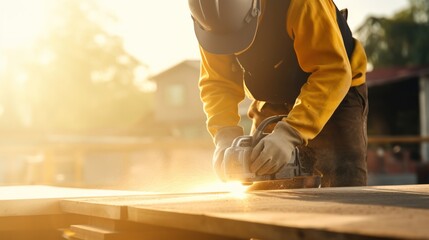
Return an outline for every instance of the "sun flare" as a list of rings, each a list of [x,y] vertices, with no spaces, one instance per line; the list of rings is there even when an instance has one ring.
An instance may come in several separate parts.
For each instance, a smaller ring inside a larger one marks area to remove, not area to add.
[[[194,192],[225,192],[231,194],[232,197],[241,199],[246,197],[248,186],[244,185],[239,182],[226,182],[228,183],[222,182],[213,182],[215,183],[205,184],[200,186],[192,189],[191,191]]]
[[[0,50],[6,50],[12,48],[31,46],[32,43],[47,29],[49,14],[49,9],[53,4],[52,0],[34,0],[30,1],[26,0],[0,0]]]

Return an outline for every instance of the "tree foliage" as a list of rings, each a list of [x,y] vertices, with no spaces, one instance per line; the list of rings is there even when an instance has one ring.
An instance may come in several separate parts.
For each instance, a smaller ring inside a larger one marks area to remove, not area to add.
[[[135,70],[145,66],[125,50],[121,38],[108,31],[102,23],[114,22],[114,18],[101,10],[92,0],[57,0],[51,16],[51,25],[45,35],[36,42],[31,49],[16,49],[5,52],[8,68],[1,78],[6,78],[1,82],[3,97],[0,101],[5,113],[0,117],[0,127],[6,127],[22,125],[29,129],[47,132],[69,132],[80,133],[90,131],[99,131],[109,129],[124,129],[135,124],[151,109],[151,94],[142,92],[135,83]]]
[[[380,17],[370,17],[357,29],[357,34],[364,44],[369,61],[374,67],[393,66],[416,65],[429,64],[429,1],[425,0],[409,0],[409,6],[388,18]]]

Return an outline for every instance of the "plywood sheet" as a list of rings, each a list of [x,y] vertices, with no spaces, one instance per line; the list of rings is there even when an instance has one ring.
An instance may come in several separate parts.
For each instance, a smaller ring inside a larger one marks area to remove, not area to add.
[[[388,238],[411,239],[429,239],[429,229],[426,225],[429,221],[429,185],[409,185],[405,186],[392,186],[316,189],[262,191],[235,195],[230,193],[216,194],[185,195],[174,197],[141,199],[141,203],[134,202],[128,206],[128,219],[132,221],[176,228],[200,231],[232,237],[245,238],[275,239],[348,239]]]
[[[107,219],[116,220],[128,220],[128,207],[130,206],[139,205],[148,201],[153,202],[161,201],[172,198],[176,201],[183,198],[186,199],[186,197],[211,196],[215,197],[223,193],[186,193],[164,194],[149,194],[141,193],[134,195],[113,196],[99,197],[94,197],[74,199],[65,199],[60,202],[60,207],[63,212]]]
[[[140,192],[128,191],[106,190],[85,189],[75,188],[67,188],[31,185],[29,186],[6,186],[0,187],[0,217],[22,216],[41,215],[58,214],[62,213],[59,206],[59,202],[63,199],[91,197],[138,195],[143,194]]]

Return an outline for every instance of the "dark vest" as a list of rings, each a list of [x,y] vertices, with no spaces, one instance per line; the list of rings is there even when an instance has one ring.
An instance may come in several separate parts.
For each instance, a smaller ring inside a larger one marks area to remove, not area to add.
[[[307,80],[310,74],[303,71],[299,65],[293,45],[293,41],[288,35],[286,29],[287,10],[289,6],[290,0],[267,0],[265,7],[266,7],[264,15],[259,24],[257,34],[253,43],[246,51],[236,56],[238,61],[244,70],[244,80],[247,87],[255,99],[272,103],[288,103],[293,104],[296,98],[299,94],[302,86]],[[345,19],[337,8],[337,20],[349,58],[350,60],[354,47],[354,39]]]

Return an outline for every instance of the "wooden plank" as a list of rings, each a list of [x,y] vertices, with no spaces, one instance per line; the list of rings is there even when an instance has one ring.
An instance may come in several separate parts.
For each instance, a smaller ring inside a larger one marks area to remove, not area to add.
[[[6,186],[0,187],[0,217],[41,215],[58,214],[62,214],[59,204],[60,200],[65,199],[89,197],[117,196],[134,195],[144,194],[141,192],[128,191],[106,190],[85,189],[73,188],[66,188],[46,186],[41,186],[31,185],[29,186]]]
[[[74,238],[79,239],[91,240],[106,239],[140,239],[138,240],[151,239],[165,240],[178,239],[211,240],[238,240],[235,238],[230,238],[220,235],[207,233],[190,229],[178,229],[148,224],[144,224],[128,221],[127,210],[128,206],[136,205],[140,204],[146,200],[160,200],[168,198],[175,198],[187,196],[199,196],[201,195],[208,196],[204,193],[184,193],[180,194],[159,194],[132,196],[109,197],[73,199],[68,199],[61,201],[60,206],[64,212],[83,215],[87,216],[89,224],[84,227],[77,227],[75,226],[71,229],[77,232]],[[101,229],[101,232],[106,231],[102,234],[98,231],[93,229]],[[215,196],[218,193],[211,193]]]
[[[73,232],[72,236],[75,238],[84,240],[88,239],[95,240],[115,240],[124,239],[126,238],[122,238],[118,232],[105,229],[99,227],[95,227],[88,225],[72,225],[69,229]]]
[[[39,230],[35,231],[16,231],[0,232],[0,239],[9,240],[31,240],[35,239],[50,240],[56,240],[63,239],[60,232],[51,230],[50,231],[46,230]]]
[[[60,203],[61,212],[83,215],[94,217],[116,220],[128,220],[127,213],[128,215],[128,206],[138,205],[146,201],[156,201],[171,198],[176,199],[180,197],[193,196],[207,196],[208,193],[184,193],[162,194],[148,194],[142,193],[139,195],[109,196],[103,197],[71,199],[63,199]],[[209,193],[215,196],[219,193]]]
[[[0,188],[0,239],[60,239],[60,233],[58,229],[66,228],[71,225],[85,220],[72,214],[67,214],[60,210],[59,201],[66,198],[114,196],[119,196],[136,194],[142,194],[138,192],[121,191],[109,190],[77,189],[45,186],[4,186]]]
[[[161,240],[184,239],[203,240],[238,240],[236,239],[227,238],[217,235],[207,234],[199,232],[159,227],[157,226],[144,225],[140,224],[137,228],[132,229],[128,229],[128,231],[113,230],[106,228],[98,227],[91,225],[72,225],[70,229],[73,233],[71,236],[74,238],[84,240],[150,240],[154,239]]]
[[[54,230],[63,227],[65,227],[72,222],[80,220],[79,217],[66,214],[63,215],[57,214],[53,215],[42,215],[22,216],[4,217],[0,218],[0,232],[5,231],[27,231],[50,230]]]
[[[429,185],[409,185],[407,186],[392,186],[337,188],[264,191],[248,193],[238,196],[231,194],[212,194],[192,196],[181,196],[162,199],[143,199],[140,205],[132,205],[128,207],[128,220],[137,222],[153,224],[168,227],[199,231],[231,237],[241,238],[276,239],[389,239],[393,238],[402,239],[429,239],[429,229],[426,225],[429,221]]]

